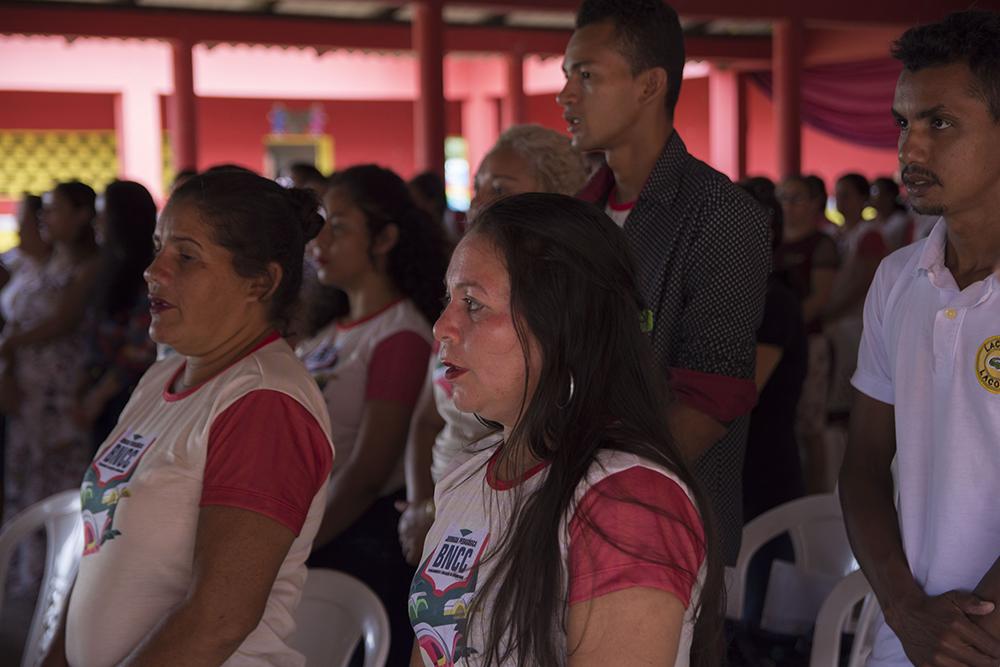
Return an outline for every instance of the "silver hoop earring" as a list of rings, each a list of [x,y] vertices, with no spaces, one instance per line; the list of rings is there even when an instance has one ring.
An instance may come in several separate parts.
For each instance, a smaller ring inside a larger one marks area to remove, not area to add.
[[[556,404],[561,409],[566,408],[571,402],[573,398],[575,390],[575,381],[572,372],[569,372],[569,388],[568,395],[564,403]]]

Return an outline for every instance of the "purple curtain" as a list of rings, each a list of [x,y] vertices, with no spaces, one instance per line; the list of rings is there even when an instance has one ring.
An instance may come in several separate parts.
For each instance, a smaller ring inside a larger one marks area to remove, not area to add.
[[[896,81],[902,69],[901,62],[888,58],[878,60],[816,66],[805,68],[801,76],[802,121],[815,128],[850,143],[879,148],[895,148],[897,144],[898,130],[890,113]],[[772,96],[772,73],[754,73],[751,78],[768,96]]]

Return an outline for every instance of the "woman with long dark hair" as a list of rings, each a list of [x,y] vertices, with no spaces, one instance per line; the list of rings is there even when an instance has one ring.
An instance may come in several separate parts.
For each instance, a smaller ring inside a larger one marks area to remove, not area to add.
[[[644,308],[625,239],[619,228],[599,210],[564,195],[524,194],[502,199],[482,212],[454,253],[446,278],[448,305],[434,328],[457,408],[495,424],[495,434],[482,440],[473,456],[444,475],[435,489],[436,513],[410,593],[409,610],[417,641],[411,665],[512,665],[709,664],[718,645],[719,580],[707,507],[668,431],[666,420],[667,397],[643,330]],[[698,660],[690,660],[696,619],[700,626]]]
[[[399,527],[400,542],[408,562],[416,566],[422,552],[424,538],[433,520],[433,486],[468,444],[482,436],[485,428],[471,415],[456,410],[452,400],[450,384],[444,376],[446,371],[435,354],[429,369],[424,391],[418,404],[407,452],[407,503],[400,505],[401,515]],[[474,220],[477,212],[501,197],[528,192],[552,192],[574,196],[584,185],[587,177],[584,158],[565,135],[538,125],[513,125],[504,131],[479,165],[475,180],[475,194],[469,210],[469,219]]]
[[[395,534],[399,515],[393,503],[404,499],[404,450],[414,408],[423,383],[431,350],[431,325],[441,310],[441,292],[447,260],[447,246],[440,228],[412,201],[405,182],[392,171],[373,165],[361,165],[334,174],[323,202],[328,219],[311,247],[319,282],[340,288],[347,296],[345,312],[298,348],[300,356],[321,387],[326,400],[338,454],[330,482],[330,496],[310,564],[347,571],[374,588],[391,616],[393,640],[388,664],[405,663],[410,644],[405,598],[413,570],[404,560]]]
[[[156,206],[148,190],[138,183],[127,181],[115,181],[107,187],[102,197],[98,197],[97,234],[103,258],[95,303],[91,316],[91,338],[86,373],[78,398],[75,413],[79,424],[90,429],[93,447],[99,445],[109,434],[136,384],[156,358],[156,347],[148,333],[150,318],[147,290],[143,272],[153,259],[153,238],[156,222]]]

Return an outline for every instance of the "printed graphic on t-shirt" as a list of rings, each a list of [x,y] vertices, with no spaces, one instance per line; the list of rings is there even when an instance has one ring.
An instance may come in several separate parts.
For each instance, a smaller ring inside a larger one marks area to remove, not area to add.
[[[1000,394],[1000,336],[992,336],[984,341],[978,350],[976,362],[976,371],[978,379],[982,387],[994,394]]]
[[[334,341],[329,341],[320,345],[305,356],[302,361],[308,371],[313,377],[322,391],[328,381],[336,377],[334,370],[339,361],[339,347]]]
[[[81,489],[82,517],[85,541],[84,555],[97,553],[106,541],[113,539],[121,534],[114,526],[114,518],[117,506],[121,499],[129,497],[129,483],[142,457],[155,442],[156,436],[148,437],[129,430],[116,442],[99,455],[86,471]]]
[[[480,559],[489,541],[489,533],[485,530],[471,530],[451,525],[430,555],[418,570],[412,584],[408,607],[417,642],[423,652],[436,667],[453,667],[458,660],[474,655],[478,651],[466,645],[468,612],[475,594]]]

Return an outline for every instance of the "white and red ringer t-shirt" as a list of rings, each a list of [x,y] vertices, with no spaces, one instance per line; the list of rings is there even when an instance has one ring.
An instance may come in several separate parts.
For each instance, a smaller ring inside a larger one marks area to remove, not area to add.
[[[635,205],[635,201],[627,202],[619,202],[617,198],[617,187],[614,187],[609,193],[605,209],[605,213],[621,228],[623,228],[631,212]]]
[[[634,455],[603,449],[578,489],[560,530],[560,550],[567,586],[564,596],[567,606],[631,587],[649,587],[673,593],[687,607],[675,667],[687,667],[698,599],[705,572],[704,534],[701,518],[685,485],[668,471]],[[496,479],[492,469],[498,447],[482,451],[447,474],[435,487],[436,517],[425,540],[422,560],[412,582],[408,610],[425,666],[480,665],[491,601],[482,602],[470,628],[467,616],[479,584],[489,576],[494,563],[492,550],[511,526],[512,504],[519,495],[524,499],[539,488],[549,471],[544,463],[529,471],[520,483],[505,483]],[[648,562],[673,563],[677,567]]]
[[[432,341],[431,328],[418,309],[407,298],[393,303],[384,309],[353,323],[331,323],[314,337],[300,344],[296,352],[321,389],[329,412],[332,436],[339,454],[334,469],[350,460],[355,448],[366,402],[372,400],[394,401],[411,407],[415,406],[424,383]],[[402,454],[380,495],[390,495],[404,486],[404,462]]]
[[[195,539],[201,506],[218,505],[254,511],[285,525],[297,535],[277,574],[262,619],[225,664],[303,666],[305,659],[286,644],[306,576],[305,562],[325,508],[326,484],[333,458],[326,407],[317,388],[286,342],[273,333],[255,350],[203,384],[178,394],[169,391],[186,360],[178,355],[155,364],[144,375],[113,430],[86,471],[81,492],[85,540],[84,553],[69,605],[65,651],[70,664],[105,667],[119,664],[188,593],[191,585]]]

